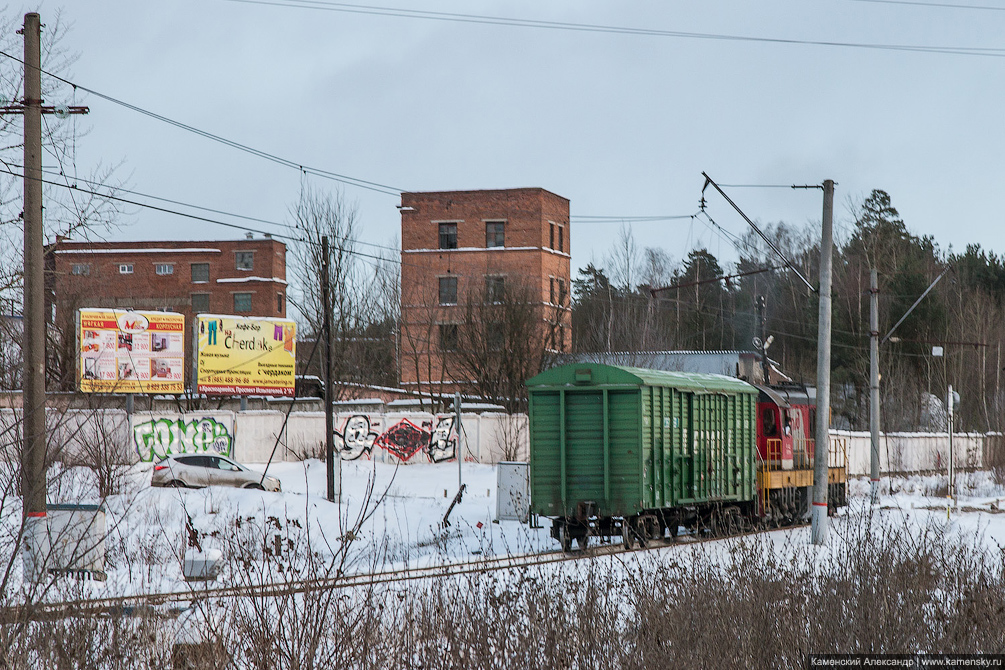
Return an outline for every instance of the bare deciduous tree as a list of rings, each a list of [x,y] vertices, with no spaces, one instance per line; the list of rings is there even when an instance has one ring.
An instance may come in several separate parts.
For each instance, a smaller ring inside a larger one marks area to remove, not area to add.
[[[462,320],[458,327],[457,350],[453,358],[457,361],[458,371],[470,385],[471,391],[481,397],[504,406],[511,412],[525,412],[527,407],[525,381],[547,367],[563,348],[566,295],[557,296],[555,305],[542,302],[540,288],[509,277],[505,282],[469,291],[462,306]]]
[[[359,228],[356,205],[346,201],[343,191],[319,192],[305,182],[299,202],[291,209],[293,241],[290,245],[290,274],[294,290],[290,302],[295,307],[304,335],[303,340],[319,337],[322,333],[323,319],[320,278],[323,274],[322,238],[327,236],[329,241],[329,278],[332,320],[333,395],[337,400],[346,397],[353,392],[352,383],[396,383],[395,365],[396,283],[390,260],[375,253],[360,251]],[[311,367],[320,371],[320,349]]]

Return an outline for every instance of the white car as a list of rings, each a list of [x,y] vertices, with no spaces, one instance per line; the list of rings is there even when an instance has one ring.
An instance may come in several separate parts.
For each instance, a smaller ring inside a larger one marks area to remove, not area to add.
[[[193,454],[172,455],[166,457],[154,465],[151,481],[151,486],[184,487],[196,488],[212,485],[222,485],[253,489],[261,489],[277,492],[281,491],[281,483],[277,478],[270,476],[262,477],[261,473],[254,472],[222,455],[205,453],[197,455]]]

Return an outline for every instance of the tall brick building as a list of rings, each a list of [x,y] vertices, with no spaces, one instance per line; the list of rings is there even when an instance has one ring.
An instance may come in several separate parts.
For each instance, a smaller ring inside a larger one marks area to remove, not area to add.
[[[521,189],[403,193],[401,208],[401,378],[403,387],[436,392],[464,388],[482,374],[471,348],[502,349],[542,348],[546,353],[571,350],[569,200],[538,187]],[[520,302],[520,309],[508,308],[512,302]],[[521,328],[514,338],[513,327]]]
[[[197,313],[210,313],[270,317],[286,317],[287,292],[285,244],[269,237],[255,239],[249,234],[246,239],[204,242],[157,241],[153,242],[72,242],[61,239],[46,248],[49,319],[59,332],[73,334],[77,308],[84,307],[174,311],[185,315],[188,325]],[[63,358],[57,365],[64,367],[71,364],[75,351],[68,350],[74,343],[63,338],[63,352],[51,352],[50,357]],[[189,331],[185,350],[190,354],[192,342]]]

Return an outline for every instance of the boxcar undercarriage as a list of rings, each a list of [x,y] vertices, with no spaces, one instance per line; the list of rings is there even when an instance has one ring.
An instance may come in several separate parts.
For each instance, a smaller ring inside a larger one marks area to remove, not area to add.
[[[792,487],[769,490],[766,500],[718,502],[691,505],[672,508],[650,509],[631,516],[596,516],[597,504],[589,502],[579,504],[576,516],[553,518],[550,536],[559,542],[563,551],[570,552],[574,543],[581,549],[587,548],[591,542],[609,543],[613,540],[622,542],[626,549],[645,548],[651,543],[674,539],[681,533],[694,536],[727,537],[759,528],[793,526],[808,522],[812,487]],[[828,484],[828,514],[833,517],[837,508],[846,505],[846,485],[842,482]]]

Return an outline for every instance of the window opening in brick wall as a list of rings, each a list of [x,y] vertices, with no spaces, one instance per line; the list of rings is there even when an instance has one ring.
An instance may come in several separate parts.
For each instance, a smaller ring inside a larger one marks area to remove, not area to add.
[[[567,298],[567,292],[565,280],[561,278],[557,278],[556,280],[557,290],[557,300],[553,300],[552,303],[562,306],[565,306]]]
[[[191,308],[194,313],[205,313],[210,311],[210,294],[206,293],[195,293],[191,295]]]
[[[71,270],[71,274],[77,276],[89,276],[91,268],[90,264],[73,264]]]
[[[439,305],[457,305],[457,277],[452,276],[450,277],[440,277],[438,283]]]
[[[173,264],[155,264],[155,271],[157,275],[173,275]]]
[[[134,270],[133,264],[119,264],[119,274],[133,274]]]
[[[457,249],[457,223],[439,223],[439,249]]]
[[[277,311],[280,316],[283,314],[284,306],[285,305],[284,298],[284,294],[280,292],[276,294],[277,298]]]
[[[558,227],[558,251],[563,252],[565,251],[564,246],[564,226],[560,225]]]
[[[248,313],[252,311],[252,293],[233,293],[234,305],[234,309],[235,313]]]
[[[556,280],[554,277],[550,277],[549,304],[556,304]]]
[[[505,221],[486,221],[486,248],[505,247]]]
[[[254,251],[239,251],[235,253],[235,266],[237,270],[248,271],[253,270],[254,260]]]
[[[505,343],[505,337],[506,333],[504,324],[500,322],[489,323],[486,335],[486,343],[489,351],[500,351],[504,349]]]
[[[209,263],[191,263],[191,279],[193,283],[209,283]]]
[[[550,250],[555,248],[555,230],[556,226],[554,222],[549,222],[550,224],[549,246]]]
[[[485,296],[486,302],[498,304],[503,302],[505,291],[505,278],[502,276],[485,276]]]
[[[439,346],[442,351],[456,351],[458,348],[458,324],[439,324]]]

